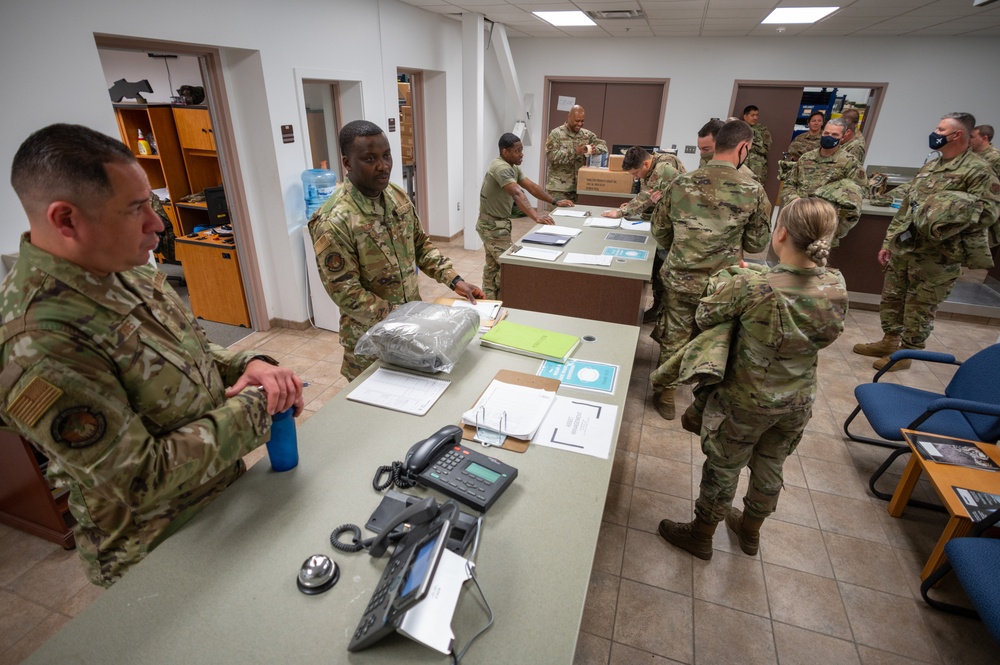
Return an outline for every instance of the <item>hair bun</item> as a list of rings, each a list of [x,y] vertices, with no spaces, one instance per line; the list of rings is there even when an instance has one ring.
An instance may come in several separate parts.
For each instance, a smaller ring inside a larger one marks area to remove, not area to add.
[[[820,266],[825,266],[830,252],[830,243],[827,239],[823,238],[814,241],[807,246],[806,253],[810,260]]]

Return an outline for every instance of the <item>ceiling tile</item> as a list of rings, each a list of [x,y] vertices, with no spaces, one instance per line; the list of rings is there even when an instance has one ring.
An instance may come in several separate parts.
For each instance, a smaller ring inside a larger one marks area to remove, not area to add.
[[[627,10],[639,10],[640,6],[638,0],[597,0],[583,1],[573,0],[573,2],[580,10],[585,11],[616,10],[616,11]]]
[[[707,0],[694,0],[656,4],[649,3],[644,0],[641,4],[645,14],[648,18],[665,18],[682,13],[697,13],[699,16],[704,13],[707,6]]]
[[[652,30],[646,26],[641,27],[625,28],[620,29],[612,27],[606,28],[607,32],[613,36],[618,37],[650,37],[654,36]]]

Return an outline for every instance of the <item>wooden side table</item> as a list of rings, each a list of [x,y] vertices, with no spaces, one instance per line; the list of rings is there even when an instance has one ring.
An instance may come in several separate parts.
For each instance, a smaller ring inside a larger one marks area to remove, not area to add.
[[[250,319],[236,245],[232,238],[222,238],[209,232],[175,238],[175,254],[183,265],[185,278],[188,283],[192,310],[196,317],[237,326],[250,327]]]
[[[13,430],[2,426],[0,430],[0,522],[55,543],[66,549],[74,549],[75,542],[72,526],[74,522],[68,511],[67,500],[68,492],[64,491],[56,493],[51,489],[36,459],[31,445]]]
[[[953,488],[957,487],[1000,495],[1000,471],[991,471],[934,462],[926,459],[916,450],[913,437],[922,433],[909,430],[902,430],[912,453],[889,504],[888,511],[891,516],[898,517],[902,515],[920,475],[925,472],[937,494],[947,510],[949,519],[921,574],[921,580],[926,579],[945,559],[944,548],[947,542],[953,538],[965,535],[971,528],[972,522]],[[1000,449],[996,445],[959,439],[951,439],[957,442],[973,443],[991,459],[1000,466]],[[933,435],[942,438],[952,438],[939,435]]]

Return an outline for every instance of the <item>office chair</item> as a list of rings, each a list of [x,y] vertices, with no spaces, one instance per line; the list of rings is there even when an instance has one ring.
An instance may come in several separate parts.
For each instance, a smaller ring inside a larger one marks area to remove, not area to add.
[[[844,432],[851,440],[894,449],[888,458],[870,477],[869,486],[874,495],[888,501],[892,495],[876,489],[875,484],[896,459],[911,450],[903,441],[901,429],[917,430],[949,437],[995,443],[1000,437],[1000,351],[1000,344],[995,344],[975,354],[962,364],[950,354],[908,349],[893,353],[888,364],[875,374],[872,383],[862,384],[854,389],[859,404],[844,423]],[[879,379],[896,362],[905,358],[955,365],[959,368],[942,394],[890,383],[878,383]],[[882,440],[853,434],[848,427],[861,411]],[[940,510],[940,506],[911,499],[910,505]]]
[[[997,510],[976,524],[968,536],[953,539],[945,545],[946,560],[921,584],[921,595],[927,604],[939,610],[981,620],[996,641],[1000,643],[1000,587],[995,580],[1000,569],[1000,539],[984,536],[985,532],[1000,520],[1000,510]],[[929,597],[929,591],[952,569],[975,609],[942,602]]]

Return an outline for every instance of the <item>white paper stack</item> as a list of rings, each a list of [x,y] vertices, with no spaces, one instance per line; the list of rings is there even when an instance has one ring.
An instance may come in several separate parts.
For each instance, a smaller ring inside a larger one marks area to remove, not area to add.
[[[576,237],[583,231],[580,229],[556,225],[543,225],[534,233],[539,233],[569,237]]]
[[[553,403],[556,396],[555,392],[511,384],[494,379],[472,409],[464,413],[462,419],[463,423],[476,427],[480,427],[519,439],[529,440],[534,436]]]

